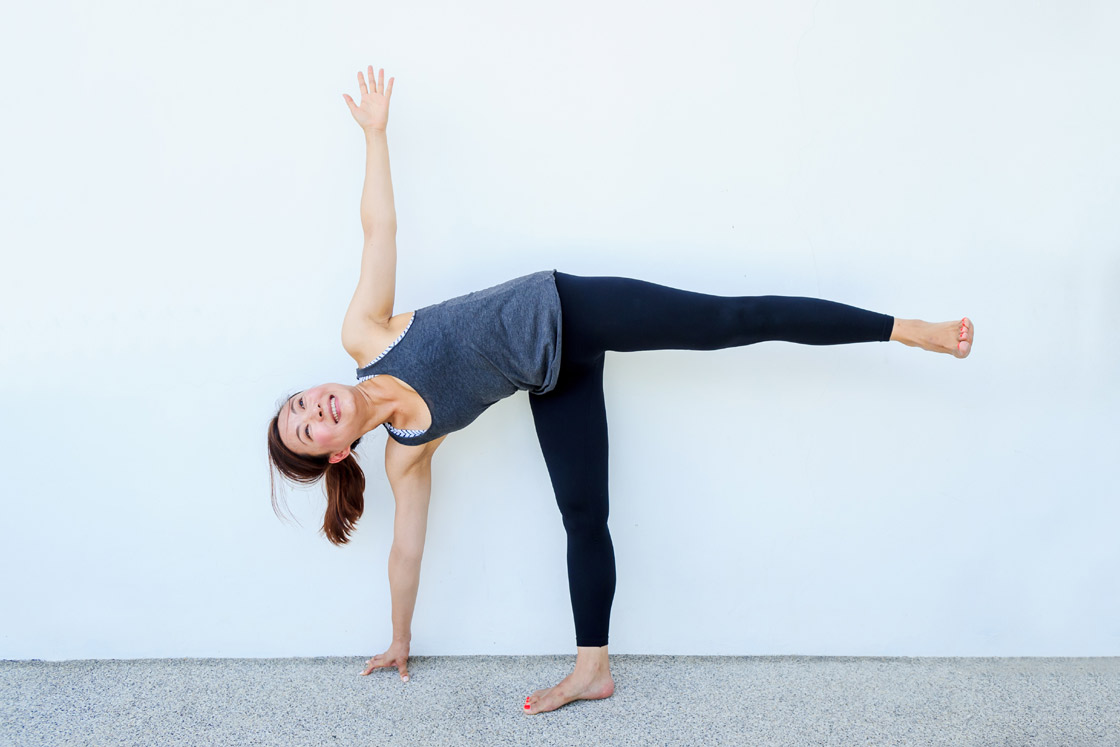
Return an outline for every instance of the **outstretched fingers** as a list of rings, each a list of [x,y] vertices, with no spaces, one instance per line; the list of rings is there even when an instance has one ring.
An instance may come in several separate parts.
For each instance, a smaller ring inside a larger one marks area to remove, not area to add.
[[[407,682],[409,678],[407,666],[407,661],[401,662],[397,659],[388,657],[386,654],[379,654],[367,660],[365,669],[360,674],[361,677],[369,674],[375,669],[380,668],[398,667],[402,681]]]
[[[375,76],[373,67],[371,65],[367,67],[369,84],[374,93],[380,93],[384,91],[384,70],[381,69],[381,80],[380,84]],[[359,70],[358,77],[359,75],[360,86],[362,93],[367,95],[371,92],[367,89],[363,73]]]

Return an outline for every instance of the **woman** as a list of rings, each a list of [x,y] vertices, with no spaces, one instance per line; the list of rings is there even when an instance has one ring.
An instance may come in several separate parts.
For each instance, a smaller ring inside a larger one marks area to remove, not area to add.
[[[602,383],[604,352],[667,349],[711,350],[776,339],[815,346],[891,340],[964,359],[969,353],[975,332],[970,321],[935,323],[901,319],[821,299],[772,296],[719,297],[690,292],[627,278],[581,277],[546,270],[412,312],[394,313],[395,217],[385,130],[394,79],[375,78],[369,66],[371,92],[359,71],[360,105],[343,95],[367,142],[367,167],[361,210],[365,238],[359,282],[343,323],[342,343],[359,367],[357,385],[323,384],[291,396],[268,425],[270,462],[287,478],[308,483],[325,476],[328,505],[322,530],[332,543],[344,544],[363,510],[364,476],[352,453],[364,434],[382,425],[388,430],[384,464],[396,504],[389,572],[392,601],[393,642],[386,652],[367,660],[363,676],[378,667],[396,667],[406,682],[411,620],[418,587],[430,493],[431,458],[448,433],[464,428],[492,403],[521,389],[529,391],[534,424],[566,528],[569,587],[576,628],[577,658],[573,673],[556,686],[528,695],[522,709],[529,714],[553,710],[573,700],[604,698],[614,693],[607,652],[609,618],[615,583],[613,547],[607,525],[607,433]]]

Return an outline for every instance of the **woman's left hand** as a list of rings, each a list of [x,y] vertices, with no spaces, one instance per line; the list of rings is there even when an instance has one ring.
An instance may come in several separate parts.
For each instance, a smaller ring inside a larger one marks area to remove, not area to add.
[[[356,122],[365,130],[376,130],[385,131],[387,124],[388,110],[394,79],[390,78],[386,87],[384,80],[384,70],[380,69],[380,81],[375,79],[373,68],[369,66],[368,71],[373,90],[368,90],[362,71],[358,72],[359,87],[361,92],[361,101],[357,106],[349,95],[342,94],[347,103]]]

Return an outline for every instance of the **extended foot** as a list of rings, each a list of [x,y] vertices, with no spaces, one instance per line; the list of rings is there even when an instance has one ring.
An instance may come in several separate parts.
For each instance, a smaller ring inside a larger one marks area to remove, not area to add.
[[[974,338],[974,324],[966,317],[958,322],[931,323],[918,320],[897,320],[891,339],[910,346],[916,346],[932,352],[947,353],[963,359],[969,355]]]
[[[534,714],[554,710],[570,702],[581,699],[600,699],[610,697],[614,691],[614,682],[608,668],[599,669],[592,671],[582,670],[578,666],[575,671],[554,687],[537,691],[527,697],[523,709],[524,714]]]

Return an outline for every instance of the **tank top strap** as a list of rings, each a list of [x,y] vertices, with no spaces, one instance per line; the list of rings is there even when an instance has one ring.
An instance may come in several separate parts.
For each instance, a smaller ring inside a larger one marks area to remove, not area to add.
[[[383,351],[367,364],[357,370],[357,377],[360,382],[377,374],[369,373],[370,368],[379,361],[403,339],[411,327],[417,314],[414,310],[405,328],[396,339],[391,342]]]

